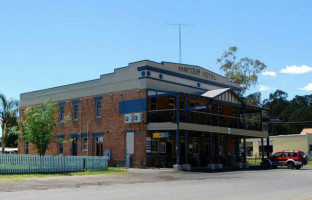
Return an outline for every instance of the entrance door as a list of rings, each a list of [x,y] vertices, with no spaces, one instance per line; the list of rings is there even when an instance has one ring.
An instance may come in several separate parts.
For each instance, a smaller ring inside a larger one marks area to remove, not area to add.
[[[180,143],[180,163],[183,164],[185,163],[185,143]]]
[[[72,154],[73,156],[77,156],[77,138],[74,138],[72,144]]]
[[[193,139],[193,156],[192,165],[197,166],[199,166],[200,162],[199,161],[200,159],[199,138],[195,137]]]
[[[126,132],[126,153],[129,154],[134,154],[134,132]]]
[[[171,157],[172,155],[172,142],[170,141],[166,141],[166,154],[170,157],[168,158],[173,158]]]
[[[103,156],[103,144],[101,143],[97,143],[96,146],[96,156]]]

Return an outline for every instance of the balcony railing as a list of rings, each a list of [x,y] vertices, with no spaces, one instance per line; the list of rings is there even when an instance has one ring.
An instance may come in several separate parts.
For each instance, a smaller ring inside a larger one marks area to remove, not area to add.
[[[237,128],[244,129],[262,131],[262,124],[260,120],[252,120],[229,116],[197,111],[186,111],[181,109],[179,112],[179,121],[182,122],[199,124],[208,125],[218,126],[232,128]],[[148,122],[176,122],[176,109],[167,109],[165,110],[160,110],[148,111]]]

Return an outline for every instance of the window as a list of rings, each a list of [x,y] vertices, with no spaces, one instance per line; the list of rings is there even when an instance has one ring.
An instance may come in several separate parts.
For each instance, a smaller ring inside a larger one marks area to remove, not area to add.
[[[175,109],[175,98],[173,97],[169,97],[169,109]]]
[[[88,149],[88,138],[83,138],[82,143],[82,149],[83,151],[87,151]]]
[[[199,153],[199,139],[197,138],[193,138],[193,153]]]
[[[101,117],[101,100],[97,100],[99,101],[96,101],[96,117],[99,118]]]
[[[29,143],[27,142],[25,142],[25,154],[28,154],[29,152]]]
[[[63,154],[63,142],[62,140],[59,144],[59,152],[58,150],[60,156],[61,155]]]
[[[73,115],[74,119],[73,117],[74,120],[78,120],[78,104],[74,104],[74,117]]]
[[[160,145],[160,153],[166,153],[166,142],[161,142]]]
[[[157,110],[157,99],[155,98],[151,98],[151,110]]]
[[[179,99],[179,109],[184,109],[185,105],[185,100],[183,99]]]
[[[221,108],[223,107],[219,105],[218,108],[218,114],[222,115],[223,109]]]
[[[158,152],[159,151],[158,148],[158,142],[159,144],[158,139],[152,139],[152,150],[150,151],[154,152]]]
[[[282,155],[282,153],[280,152],[278,152],[274,154],[274,157],[281,157]]]
[[[312,151],[312,145],[310,143],[309,147],[309,151]]]
[[[60,112],[60,122],[64,122],[64,106],[60,106],[59,108]]]

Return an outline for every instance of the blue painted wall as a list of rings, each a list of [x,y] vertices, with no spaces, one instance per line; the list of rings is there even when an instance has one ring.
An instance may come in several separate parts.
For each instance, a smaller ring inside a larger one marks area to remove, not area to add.
[[[136,112],[141,112],[146,110],[146,98],[140,98],[142,99],[137,99],[133,100],[123,101],[119,102],[119,114],[131,113]]]

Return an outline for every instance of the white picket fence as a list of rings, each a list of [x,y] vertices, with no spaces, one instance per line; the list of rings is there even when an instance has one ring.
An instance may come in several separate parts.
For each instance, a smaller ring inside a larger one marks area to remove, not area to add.
[[[0,154],[0,174],[13,174],[36,173],[57,173],[76,172],[88,170],[100,171],[101,170],[108,170],[108,158],[105,156],[87,156],[89,157],[81,156],[46,156],[30,155],[26,155],[16,154],[18,155],[10,154]]]

